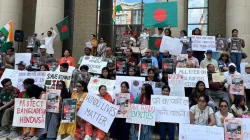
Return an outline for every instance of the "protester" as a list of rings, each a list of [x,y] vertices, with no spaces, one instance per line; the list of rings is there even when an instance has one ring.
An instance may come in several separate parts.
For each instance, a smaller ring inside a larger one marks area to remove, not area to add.
[[[162,72],[162,77],[161,82],[165,84],[163,85],[167,85],[168,87],[168,74],[171,74],[169,72],[165,71]]]
[[[203,59],[205,60],[202,60],[200,64],[200,68],[206,69],[208,64],[213,64],[215,66],[215,70],[218,70],[218,62],[216,60],[212,59],[212,49],[211,51],[210,49],[206,51],[206,58]]]
[[[222,52],[219,59],[218,58],[218,63],[219,69],[221,72],[225,72],[228,71],[228,66],[231,62],[229,54],[225,52]]]
[[[26,53],[30,53],[33,54],[33,48],[26,48]]]
[[[188,60],[186,63],[186,68],[196,68],[192,62],[193,61]]]
[[[195,105],[190,108],[190,124],[201,125],[211,126],[215,125],[215,121],[214,112],[211,107],[208,106],[209,98],[207,95],[200,95],[198,99],[198,104]]]
[[[182,44],[183,42],[183,46],[182,49],[181,54],[187,54],[187,49],[189,49],[189,38],[187,38],[187,31],[183,30],[180,31],[180,35],[179,39],[180,37]]]
[[[112,48],[108,47],[106,49],[106,56],[103,60],[107,62],[108,62],[107,65],[107,66],[109,70],[110,75],[113,77],[115,77],[116,69],[116,58],[112,53]]]
[[[68,72],[69,64],[67,63],[64,63],[60,64],[60,72]]]
[[[101,85],[99,88],[99,92],[98,96],[99,96],[105,100],[111,103],[112,103],[112,98],[109,94],[108,92],[107,94],[107,89],[105,85]],[[88,122],[87,121],[85,127],[86,135],[84,140],[91,140],[91,138],[93,135],[94,128],[93,128],[94,126]],[[100,129],[97,128],[96,133],[96,137],[97,139],[95,140],[103,140],[105,136],[105,132],[104,132]]]
[[[193,53],[194,57],[198,59],[200,63],[204,58],[204,53],[206,52],[202,51],[193,51]],[[198,28],[194,28],[196,29],[192,30],[192,35],[201,36],[202,34],[201,35],[201,30]]]
[[[161,81],[157,78],[157,75],[154,69],[153,68],[149,68],[148,71],[148,76],[146,77],[146,81],[159,82]]]
[[[52,58],[54,53],[54,47],[53,49],[54,45],[54,39],[56,38],[57,34],[55,30],[51,27],[50,29],[52,30],[52,31],[48,31],[47,33],[47,37],[44,37],[44,33],[42,33],[40,38],[38,39],[43,40],[45,41],[45,46],[47,46],[47,53],[51,55]],[[52,37],[52,32],[53,32],[53,36]],[[40,47],[41,49],[41,46]]]
[[[155,94],[153,92],[152,86],[149,84],[143,84],[141,88],[141,95],[137,96],[135,100],[135,104],[137,104],[150,105],[151,95]],[[145,140],[150,140],[152,136],[153,127],[151,126],[145,125],[141,125],[141,130],[140,139]],[[130,132],[131,140],[138,140],[138,137],[139,125],[133,124],[131,124]]]
[[[169,140],[175,140],[174,135],[175,137],[175,127],[174,123],[165,123],[161,122],[160,125],[160,132],[159,130],[160,134],[160,140],[166,140],[166,131],[167,133],[166,129],[168,130],[168,134]],[[170,94],[170,87],[166,85],[162,87],[162,95],[165,96],[169,96]]]
[[[96,39],[96,35],[95,34],[91,34],[90,37],[89,43],[88,41],[87,43],[88,45],[86,46],[89,47],[91,50],[91,55],[96,56],[97,56],[98,52],[97,54],[98,41]]]
[[[243,115],[248,112],[248,107],[246,106],[245,97],[241,95],[237,95],[236,97],[235,95],[235,99],[233,105],[231,107],[232,112],[234,116],[234,117],[239,118],[243,118]]]
[[[3,66],[6,68],[13,69],[14,69],[15,60],[15,56],[14,49],[15,48],[11,47],[7,49],[7,54],[3,53],[3,57],[5,61]]]
[[[68,63],[69,66],[73,66],[74,68],[75,64],[75,60],[71,55],[69,50],[67,48],[64,52],[64,57],[63,57],[58,61],[57,66],[63,63]]]
[[[128,76],[136,76],[136,68],[134,67],[129,67]]]
[[[195,68],[199,68],[200,66],[199,67],[199,62],[197,58],[193,57],[193,52],[192,48],[188,48],[187,51],[188,56],[188,60],[186,61],[191,61],[194,67]]]
[[[138,61],[137,60],[136,58],[132,56],[133,52],[134,51],[130,48],[127,48],[126,51],[126,62],[128,67],[132,67],[136,66]]]
[[[133,29],[131,25],[127,25],[126,28],[126,30],[124,34],[122,35],[126,36],[130,36],[129,35],[136,39],[137,37],[137,33],[133,31]]]
[[[40,61],[38,63],[39,65],[46,64],[47,60],[51,59],[51,55],[47,53],[47,47],[45,45],[41,45],[40,48]]]
[[[26,63],[25,63],[22,61],[21,61],[15,65],[19,66],[18,67],[18,70],[21,71],[27,71],[26,68]]]
[[[99,57],[106,57],[106,51],[107,43],[106,45],[105,41],[103,37],[100,38],[100,43],[98,45],[97,52]]]
[[[84,49],[84,56],[80,57],[79,61],[78,62],[78,68],[79,68],[82,62],[84,57],[87,56],[91,56],[91,49],[87,47]]]
[[[40,71],[50,71],[50,70],[48,66],[49,65],[44,64],[43,63],[40,67]]]
[[[162,69],[162,59],[165,58],[173,58],[172,55],[170,55],[168,50],[164,50],[163,55],[163,56],[158,58],[158,63],[159,69]]]
[[[158,68],[158,62],[156,58],[151,55],[151,50],[149,49],[147,49],[145,53],[147,55],[141,59],[152,59],[152,67],[157,70],[158,70],[159,66]],[[141,61],[138,66],[139,68],[141,65]]]
[[[154,37],[162,37],[163,35],[163,33],[164,29],[162,28],[158,28],[158,33],[156,33],[153,35],[151,36]]]
[[[28,43],[27,48],[33,49],[35,53],[39,53],[39,48],[41,44],[40,40],[37,38],[37,33],[32,33],[34,34],[30,37],[29,38],[27,41],[26,39],[27,45]],[[30,39],[32,40],[29,40]]]
[[[228,102],[224,100],[223,100],[219,102],[219,105],[220,111],[219,111],[215,113],[216,125],[218,127],[224,127],[224,122],[225,118],[234,118],[233,114],[228,112],[229,111],[228,106]]]
[[[172,35],[171,30],[170,28],[166,28],[164,31],[164,35],[169,37],[173,37],[170,35]]]
[[[126,123],[126,118],[115,118],[110,129],[110,138],[117,140],[129,140],[129,134],[130,124],[128,123]],[[129,86],[128,82],[122,82],[121,85],[121,93],[129,93],[130,95],[130,102],[131,104],[135,102],[134,101],[133,95],[129,92]]]
[[[102,75],[101,73],[100,78],[107,79],[111,79],[110,72],[109,74],[109,69],[106,67],[105,66],[102,70]]]

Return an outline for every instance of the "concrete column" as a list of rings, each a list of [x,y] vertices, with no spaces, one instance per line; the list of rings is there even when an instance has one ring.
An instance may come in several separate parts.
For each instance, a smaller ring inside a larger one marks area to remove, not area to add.
[[[11,20],[13,21],[13,36],[15,31],[16,30],[20,30],[22,29],[22,25],[23,9],[23,0],[0,0],[0,27],[2,27],[8,22]],[[14,41],[14,46],[18,46],[16,44]]]
[[[246,47],[242,50],[248,55],[248,58],[242,61],[246,61],[249,62],[250,58],[250,46],[249,48],[250,40],[250,26],[249,28],[250,22],[250,18],[249,20],[250,12],[250,1],[248,0],[227,0],[226,11],[226,31],[227,37],[231,37],[232,33],[232,29],[238,29],[239,33],[239,36],[244,39],[246,43]]]
[[[64,0],[37,0],[36,13],[35,28],[35,32],[39,35],[44,32],[45,32],[45,35],[49,29],[50,31],[50,27],[53,27],[57,32],[58,33],[56,26],[56,24],[64,18]],[[58,35],[54,41],[54,57],[56,58],[60,58],[62,53],[62,44],[60,40],[59,33]]]

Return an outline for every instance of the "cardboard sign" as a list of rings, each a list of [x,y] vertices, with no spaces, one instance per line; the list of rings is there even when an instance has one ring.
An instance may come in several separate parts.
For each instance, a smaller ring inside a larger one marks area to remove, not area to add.
[[[243,140],[242,130],[243,130],[241,122],[241,119],[239,118],[225,118],[224,122],[225,134],[225,139],[228,140]]]
[[[229,93],[239,95],[244,95],[244,81],[243,77],[235,75],[232,75],[231,78],[230,90]]]
[[[127,118],[130,108],[130,93],[117,93],[119,94],[115,94],[115,100],[114,104],[118,106],[119,108],[118,112],[116,116],[116,118]]]
[[[188,97],[180,97],[172,96],[156,95],[152,95],[151,98],[151,105],[155,106],[156,108],[156,121],[163,122],[182,123],[190,123],[189,110],[189,102]]]
[[[88,56],[84,56],[81,63],[81,67],[83,65],[87,65],[89,68],[88,72],[93,73],[101,74],[102,72],[103,67],[106,67],[107,66],[107,62],[106,62],[102,60],[104,58],[100,57]]]
[[[216,41],[216,51],[219,52],[226,52],[228,48],[228,39],[226,38],[217,38]]]
[[[59,98],[61,94],[61,90],[47,89],[46,90],[47,109],[47,112],[59,113],[59,102],[60,102]]]
[[[216,45],[215,36],[193,36],[191,37],[192,43],[192,49],[195,51],[207,51],[209,49],[213,51],[216,51]]]
[[[76,119],[76,105],[77,99],[64,99],[63,102],[63,110],[61,123],[74,123]]]
[[[141,74],[139,75],[144,76],[148,76],[148,69],[151,68],[152,68],[152,59],[141,59]]]
[[[176,74],[180,74],[184,76],[184,83],[185,87],[195,87],[197,82],[199,81],[203,81],[205,84],[206,88],[209,88],[208,80],[207,69],[190,68],[176,68]]]
[[[223,82],[225,80],[224,73],[220,72],[216,72],[218,73],[212,73],[212,81],[215,82]]]
[[[17,70],[18,69],[18,65],[16,65],[17,64],[21,61],[23,61],[26,65],[24,66],[29,66],[31,61],[31,53],[15,53],[15,68]]]
[[[131,104],[130,109],[129,115],[127,119],[126,118],[126,123],[140,124],[145,125],[155,126],[155,120],[156,112],[156,108],[153,106],[147,105],[135,104]]]
[[[243,140],[250,140],[250,118],[242,118],[242,122],[243,132]]]
[[[44,85],[46,86],[46,89],[56,89],[57,82],[61,81],[61,80],[65,82],[67,88],[69,88],[71,79],[72,78],[71,73],[61,72],[46,72],[45,81]]]
[[[185,97],[184,81],[184,77],[183,75],[175,74],[168,74],[168,83],[171,90],[170,91],[170,96],[178,96]]]
[[[162,53],[166,50],[168,50],[170,54],[174,55],[181,54],[182,49],[183,45],[183,44],[179,38],[174,38],[166,36],[164,36],[163,35],[162,40],[160,47],[160,52],[162,52]]]
[[[124,57],[116,57],[116,74],[125,75],[127,75],[127,65],[126,58]]]
[[[162,61],[162,71],[167,71],[165,72],[173,73],[174,69],[174,60],[170,58],[163,58]]]
[[[15,98],[14,111],[13,126],[20,127],[24,127],[41,128],[45,128],[46,107],[46,100],[34,99],[29,99]]]
[[[3,74],[0,80],[2,82],[3,79],[7,78],[11,79],[12,85],[12,86],[16,87],[18,82],[18,70],[9,69],[5,69]],[[1,83],[0,86],[1,87],[3,87]]]
[[[101,98],[95,94],[88,93],[88,94],[81,106],[77,114],[80,117],[86,121],[97,127],[103,131],[107,133],[108,133],[110,127],[119,109],[119,107]]]
[[[224,132],[223,127],[209,126],[205,126],[189,124],[180,124],[179,133],[179,139],[182,140],[224,140]]]
[[[129,86],[129,92],[131,92],[131,81],[136,80],[141,81],[145,81],[145,77],[139,77],[125,76],[116,76],[115,88],[114,93],[120,93],[121,91],[121,83],[125,81],[126,82],[128,82]]]
[[[56,59],[55,58],[51,58],[51,59],[46,60],[46,64],[47,64],[50,70],[51,71],[55,71],[57,67],[56,64]]]
[[[69,73],[73,73],[73,72],[75,69],[75,67],[71,66],[70,65],[67,72]],[[56,72],[60,72],[60,64],[55,71]]]
[[[244,79],[244,85],[246,89],[250,89],[250,74],[245,74],[243,75]]]
[[[115,82],[116,82],[115,80],[111,80],[94,77],[91,77],[91,78],[88,85],[88,91],[92,91],[90,92],[98,94],[99,92],[99,88],[101,85],[105,85],[107,87],[107,91],[112,97],[113,99],[114,97],[114,90]]]

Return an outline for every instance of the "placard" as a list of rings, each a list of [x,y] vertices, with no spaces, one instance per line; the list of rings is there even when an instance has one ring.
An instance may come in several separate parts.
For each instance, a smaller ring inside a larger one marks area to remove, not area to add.
[[[132,36],[128,35],[124,35],[123,37],[122,35],[122,40],[120,44],[121,49],[126,49],[129,45],[130,41],[130,37]]]
[[[216,73],[212,73],[212,81],[215,82],[223,82],[225,80],[224,73],[222,72],[218,72]]]
[[[32,56],[31,60],[32,64],[32,68],[35,69],[40,69],[40,67],[38,63],[40,62],[40,54],[37,53],[33,53]]]
[[[97,127],[103,131],[107,133],[108,133],[110,127],[119,109],[119,107],[101,98],[95,94],[88,93],[88,94],[81,106],[77,114],[80,117],[86,121]]]
[[[13,126],[20,127],[24,127],[41,128],[45,128],[46,107],[46,100],[36,99],[31,99],[15,98],[14,111]]]
[[[243,130],[241,120],[240,118],[225,118],[224,122],[225,134],[225,139],[228,140],[243,140],[243,133],[242,135]]]
[[[216,51],[219,52],[226,52],[228,48],[228,39],[226,38],[217,38],[216,41]]]
[[[155,95],[151,95],[151,105],[156,107],[156,121],[162,122],[181,123],[190,123],[189,110],[189,102],[188,97],[179,97],[173,96]]]
[[[56,86],[58,82],[62,80],[63,81],[65,82],[67,88],[69,88],[71,79],[72,78],[71,73],[61,72],[53,72],[49,71],[51,72],[46,72],[45,80],[44,85],[45,87],[46,85],[46,89],[56,89]]]
[[[213,51],[216,51],[216,45],[215,36],[193,36],[191,37],[192,43],[192,50],[197,51],[207,51],[209,49]]]
[[[184,76],[184,83],[185,87],[195,87],[197,82],[199,81],[203,81],[205,84],[206,88],[209,88],[208,80],[207,69],[190,68],[176,68],[176,74],[180,74]]]
[[[164,36],[163,35],[162,40],[160,47],[160,52],[162,52],[162,53],[166,50],[170,51],[169,52],[169,54],[174,55],[181,54],[182,49],[183,45],[183,44],[179,38],[174,38],[166,36]]]
[[[107,62],[106,62],[102,60],[104,58],[100,57],[88,56],[84,56],[81,63],[81,67],[83,65],[87,65],[89,68],[88,72],[93,73],[102,74],[102,70],[104,66],[105,67],[107,66]]]
[[[168,82],[170,89],[170,96],[178,96],[185,97],[184,79],[184,76],[179,74],[168,74]]]
[[[117,114],[116,117],[117,118],[127,118],[130,108],[130,101],[131,103],[130,97],[130,93],[117,93],[119,94],[115,94],[115,100],[114,104],[118,106],[119,109]]]
[[[230,79],[231,79],[230,90],[229,92],[232,94],[240,95],[244,95],[244,81],[243,77],[236,75],[232,75]]]
[[[51,58],[46,60],[46,64],[48,65],[50,71],[55,71],[57,67],[56,64],[56,59],[55,58]]]
[[[50,89],[46,89],[46,93],[47,107],[47,112],[58,113],[59,113],[59,105],[60,101],[59,99],[61,94],[61,90]]]
[[[125,81],[126,82],[128,82],[129,86],[129,92],[131,92],[131,84],[132,86],[131,81],[136,80],[141,81],[145,81],[145,77],[140,77],[126,76],[116,76],[115,88],[114,93],[120,93],[121,91],[121,83]]]
[[[3,79],[8,78],[11,80],[12,84],[12,86],[17,87],[18,79],[18,70],[9,69],[5,69],[3,74],[0,80],[2,82]],[[3,87],[1,83],[0,86],[1,87]]]
[[[99,94],[99,88],[101,85],[105,85],[107,87],[107,91],[112,97],[113,99],[114,97],[114,92],[115,80],[104,79],[95,77],[91,77],[91,78],[88,85],[88,91],[91,91],[92,93]]]
[[[126,58],[124,57],[116,57],[116,74],[125,75],[127,75],[127,69],[128,71],[127,66]]]
[[[63,111],[62,116],[61,123],[74,123],[76,119],[76,105],[77,99],[64,99],[63,102]]]
[[[243,140],[250,140],[250,118],[242,118],[242,122],[243,132]]]
[[[163,58],[162,61],[162,71],[165,71],[169,73],[173,73],[174,69],[174,60],[170,58]]]
[[[156,112],[156,108],[154,106],[148,105],[135,104],[131,104],[130,106],[130,110],[129,115],[126,120],[126,123],[140,124],[145,125],[155,126],[155,120]]]
[[[31,53],[15,53],[15,64],[15,69],[18,70],[18,65],[16,65],[17,64],[21,61],[23,61],[26,65],[24,66],[29,66],[31,61]]]
[[[242,52],[241,51],[242,45],[242,39],[240,38],[232,37],[231,40],[231,44],[230,49],[231,47],[231,52],[238,53]]]
[[[246,89],[250,89],[250,74],[243,74],[244,80],[244,85]]]
[[[224,140],[224,129],[223,127],[209,126],[196,125],[190,124],[180,124],[179,133],[179,139],[182,140]]]
[[[139,75],[144,76],[148,76],[148,69],[151,68],[152,68],[152,59],[141,59],[141,74]]]

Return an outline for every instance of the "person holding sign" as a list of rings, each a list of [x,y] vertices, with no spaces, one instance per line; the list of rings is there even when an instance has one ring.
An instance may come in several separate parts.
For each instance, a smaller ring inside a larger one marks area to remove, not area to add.
[[[79,59],[77,68],[79,68],[85,56],[92,56],[91,53],[91,49],[87,47],[84,49],[84,56],[80,57],[80,59]]]
[[[139,104],[150,105],[151,98],[151,95],[155,94],[153,92],[152,86],[149,84],[143,84],[141,88],[141,95],[138,96],[135,100],[135,104]],[[152,136],[153,127],[151,126],[145,125],[141,125],[141,130],[140,139],[145,140],[150,140]],[[138,138],[139,125],[131,124],[130,132],[131,138],[133,140],[137,140]]]
[[[231,107],[232,112],[234,116],[234,117],[239,118],[243,118],[243,114],[244,116],[248,111],[248,107],[246,105],[245,101],[245,97],[241,95],[237,95],[235,98],[234,103]]]
[[[60,72],[68,72],[69,64],[67,63],[64,63],[60,64]]]
[[[105,66],[102,70],[102,75],[101,73],[100,78],[107,79],[111,79],[110,72],[109,74],[109,69],[106,67]]]
[[[98,96],[99,96],[105,100],[111,103],[112,103],[112,98],[108,92],[107,94],[107,89],[105,85],[101,85],[99,88],[99,92]],[[85,127],[86,135],[84,140],[91,140],[91,138],[93,135],[93,131],[94,127],[93,129],[94,126],[88,122],[87,121]],[[100,129],[97,128],[96,134],[98,135],[96,137],[98,138],[95,140],[103,140],[105,136],[105,132]]]
[[[50,71],[48,65],[44,64],[43,63],[40,67],[40,71]]]
[[[154,69],[158,70],[159,66],[158,68],[158,62],[156,58],[152,56],[152,54],[150,53],[152,53],[150,49],[147,49],[145,53],[147,55],[141,59],[152,59],[152,65]],[[141,67],[141,61],[139,65],[138,63],[138,67]]]
[[[204,58],[204,53],[206,52],[202,51],[194,51],[193,53],[194,57],[198,59],[200,63]],[[203,35],[202,34],[200,29],[198,28],[194,28],[196,29],[192,30],[192,35],[199,36]]]
[[[74,68],[75,64],[75,60],[70,54],[70,52],[67,48],[64,52],[64,57],[63,57],[57,62],[57,66],[63,63],[68,63],[69,66],[73,66]]]
[[[234,118],[233,114],[228,112],[228,102],[224,100],[223,100],[219,102],[220,111],[216,112],[215,115],[216,123],[217,127],[224,127],[224,122],[225,118]]]

